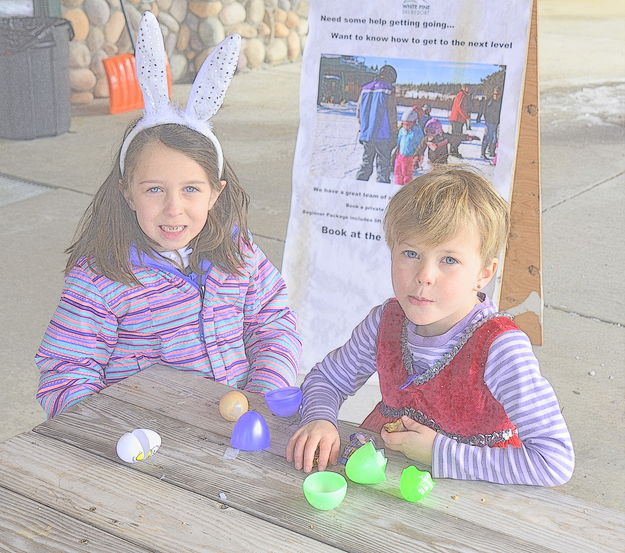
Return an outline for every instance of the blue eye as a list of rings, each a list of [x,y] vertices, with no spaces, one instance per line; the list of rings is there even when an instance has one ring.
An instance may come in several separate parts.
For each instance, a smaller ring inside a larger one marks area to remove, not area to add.
[[[406,250],[402,252],[402,256],[403,255],[410,259],[418,259],[418,253],[412,250]]]
[[[146,192],[151,193],[155,193],[160,191],[160,187],[156,186],[155,186],[147,189]]]
[[[198,192],[199,190],[197,187],[193,186],[186,186],[183,190],[187,193],[191,193]]]
[[[442,261],[444,264],[450,264],[450,265],[459,263],[458,262],[458,260],[450,256],[447,256],[443,258]]]

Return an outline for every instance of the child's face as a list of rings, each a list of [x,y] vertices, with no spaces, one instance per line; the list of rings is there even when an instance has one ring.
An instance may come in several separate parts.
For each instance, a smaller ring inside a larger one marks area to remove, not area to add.
[[[140,154],[133,174],[133,178],[125,195],[128,204],[135,212],[140,227],[145,234],[160,246],[161,251],[179,249],[188,245],[190,241],[198,235],[206,223],[209,211],[213,206],[220,193],[214,189],[205,170],[196,162],[181,152],[167,147],[160,143],[147,144]],[[222,190],[226,182],[221,181]]]
[[[392,277],[394,292],[407,318],[418,326],[417,333],[423,336],[435,336],[443,334],[449,330],[469,313],[477,303],[477,291],[488,283],[496,270],[497,264],[496,259],[483,268],[480,253],[480,238],[475,225],[468,225],[454,238],[435,247],[426,246],[421,243],[418,235],[394,246],[391,251],[392,263]]]

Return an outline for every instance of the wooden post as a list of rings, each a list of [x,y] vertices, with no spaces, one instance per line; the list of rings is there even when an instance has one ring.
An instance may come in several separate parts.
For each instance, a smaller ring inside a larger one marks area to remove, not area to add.
[[[541,345],[543,341],[543,305],[542,282],[540,165],[539,102],[537,54],[537,1],[533,1],[523,98],[521,110],[520,129],[511,201],[511,234],[508,242],[504,265],[499,305],[501,310],[515,314],[515,322],[528,335],[533,345]]]

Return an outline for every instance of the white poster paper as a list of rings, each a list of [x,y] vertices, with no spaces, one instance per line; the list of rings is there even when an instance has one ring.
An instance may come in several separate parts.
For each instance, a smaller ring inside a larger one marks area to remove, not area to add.
[[[371,308],[393,295],[390,277],[390,257],[383,235],[382,221],[385,207],[408,170],[414,176],[429,170],[435,161],[433,132],[439,141],[448,163],[464,163],[478,167],[508,201],[511,194],[532,0],[418,0],[379,0],[375,2],[356,0],[313,0],[310,5],[310,28],[303,59],[300,100],[300,123],[293,169],[293,193],[283,266],[283,271],[305,344],[301,368],[305,373],[330,351],[343,344]],[[396,140],[379,121],[380,104],[371,103],[374,96],[383,102],[391,96],[396,107],[388,106],[392,127],[426,126],[426,134],[416,136],[423,151],[421,160],[406,169],[405,157],[397,156]]]

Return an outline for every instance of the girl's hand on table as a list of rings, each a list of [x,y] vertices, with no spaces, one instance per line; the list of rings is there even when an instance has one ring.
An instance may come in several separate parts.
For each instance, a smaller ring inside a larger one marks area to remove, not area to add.
[[[423,464],[432,465],[432,453],[434,441],[437,433],[430,428],[417,422],[406,416],[402,416],[401,420],[405,429],[404,431],[390,433],[382,428],[381,435],[386,447],[392,450],[399,451],[409,458]]]
[[[287,462],[293,462],[297,471],[303,468],[305,473],[311,473],[313,466],[313,460],[318,448],[318,471],[324,471],[329,464],[337,464],[340,446],[340,439],[337,429],[334,424],[326,420],[315,420],[299,428],[292,436],[287,446],[286,453]]]

